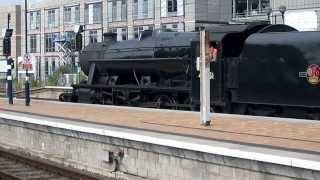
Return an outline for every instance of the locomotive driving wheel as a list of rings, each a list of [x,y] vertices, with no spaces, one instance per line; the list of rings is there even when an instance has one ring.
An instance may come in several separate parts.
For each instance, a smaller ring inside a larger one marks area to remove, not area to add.
[[[161,94],[155,97],[157,98],[154,98],[154,102],[156,106],[156,108],[161,109],[177,109],[177,104],[175,98],[171,96],[165,94]]]

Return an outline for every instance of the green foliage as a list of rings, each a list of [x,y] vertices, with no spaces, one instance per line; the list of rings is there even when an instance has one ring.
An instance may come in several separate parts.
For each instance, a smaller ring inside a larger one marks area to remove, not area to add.
[[[55,73],[48,78],[46,85],[53,86],[60,86],[59,81],[64,78],[64,74],[77,74],[76,72],[76,68],[74,66],[70,65],[66,65],[64,66],[60,66]],[[88,79],[87,78],[87,76],[81,71],[79,74],[78,79],[79,77],[78,82]]]
[[[22,91],[24,87],[23,88],[24,82],[23,80],[18,81],[15,79],[14,78],[13,83],[14,91]]]
[[[32,88],[38,88],[42,87],[43,83],[42,85],[41,81],[32,79],[31,81],[30,79],[30,88],[34,89]]]
[[[86,80],[87,80],[88,77],[85,75],[83,71],[80,71],[79,76],[79,81],[77,82],[80,82]]]

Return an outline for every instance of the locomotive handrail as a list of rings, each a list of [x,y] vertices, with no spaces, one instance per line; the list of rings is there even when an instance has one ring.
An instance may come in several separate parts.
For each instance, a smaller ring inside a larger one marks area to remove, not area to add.
[[[80,84],[78,85],[72,85],[72,87],[77,88],[85,87],[98,88],[110,88],[127,89],[135,89],[144,90],[151,89],[155,89],[155,88],[161,91],[161,90],[165,90],[182,91],[190,91],[190,88],[188,87],[167,87],[151,86],[147,86],[139,85],[141,86],[133,85],[94,85]]]
[[[108,61],[112,62],[117,61],[133,61],[131,60],[138,61],[147,61],[151,60],[156,61],[171,60],[190,60],[190,58],[176,57],[174,58],[145,58],[129,59],[91,59],[87,61],[92,62],[104,61],[102,62]]]

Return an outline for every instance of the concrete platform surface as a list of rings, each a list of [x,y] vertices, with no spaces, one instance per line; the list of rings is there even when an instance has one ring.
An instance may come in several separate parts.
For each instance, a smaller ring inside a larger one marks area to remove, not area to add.
[[[65,119],[95,123],[113,126],[133,128],[174,134],[235,143],[284,149],[287,150],[305,152],[312,154],[316,154],[320,153],[320,122],[316,121],[289,119],[260,117],[217,114],[212,114],[212,122],[210,127],[202,127],[199,122],[199,113],[195,112],[190,112],[163,110],[108,106],[79,104],[33,100],[31,107],[26,107],[23,100],[15,100],[13,105],[8,105],[7,99],[0,99],[0,111],[7,110]]]
[[[253,146],[249,144],[240,144],[228,142],[224,142],[205,138],[201,138],[160,132],[153,132],[149,130],[145,130],[123,127],[118,126],[118,127],[107,125],[100,123],[99,124],[90,122],[82,121],[69,120],[62,118],[45,117],[45,116],[27,114],[20,112],[0,111],[0,119],[4,122],[14,121],[21,122],[28,128],[33,128],[50,127],[74,131],[77,133],[86,133],[99,136],[113,137],[128,140],[134,142],[140,142],[185,150],[229,157],[268,163],[282,165],[296,168],[300,168],[315,171],[320,171],[320,157],[318,153],[297,152],[260,146]],[[29,125],[34,123],[34,127]],[[290,173],[290,170],[284,173]]]

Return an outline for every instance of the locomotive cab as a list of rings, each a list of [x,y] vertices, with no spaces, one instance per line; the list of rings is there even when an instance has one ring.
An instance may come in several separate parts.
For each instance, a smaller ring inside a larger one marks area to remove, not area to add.
[[[219,53],[217,57],[216,61],[211,63],[211,70],[213,79],[211,79],[211,103],[213,108],[217,111],[222,111],[223,107],[226,107],[230,100],[230,94],[225,92],[238,87],[238,80],[237,82],[238,74],[237,70],[239,61],[239,56],[242,50],[246,38],[252,34],[257,32],[262,29],[269,25],[265,23],[253,23],[255,24],[243,25],[218,25],[210,27],[211,28],[207,30],[210,32],[210,36],[211,46],[217,48]],[[200,103],[199,101],[200,97],[200,80],[198,76],[199,72],[195,72],[197,75],[193,76],[193,83],[192,87],[193,90],[192,97],[198,105]],[[193,58],[199,57],[199,42],[194,42],[195,55]]]

